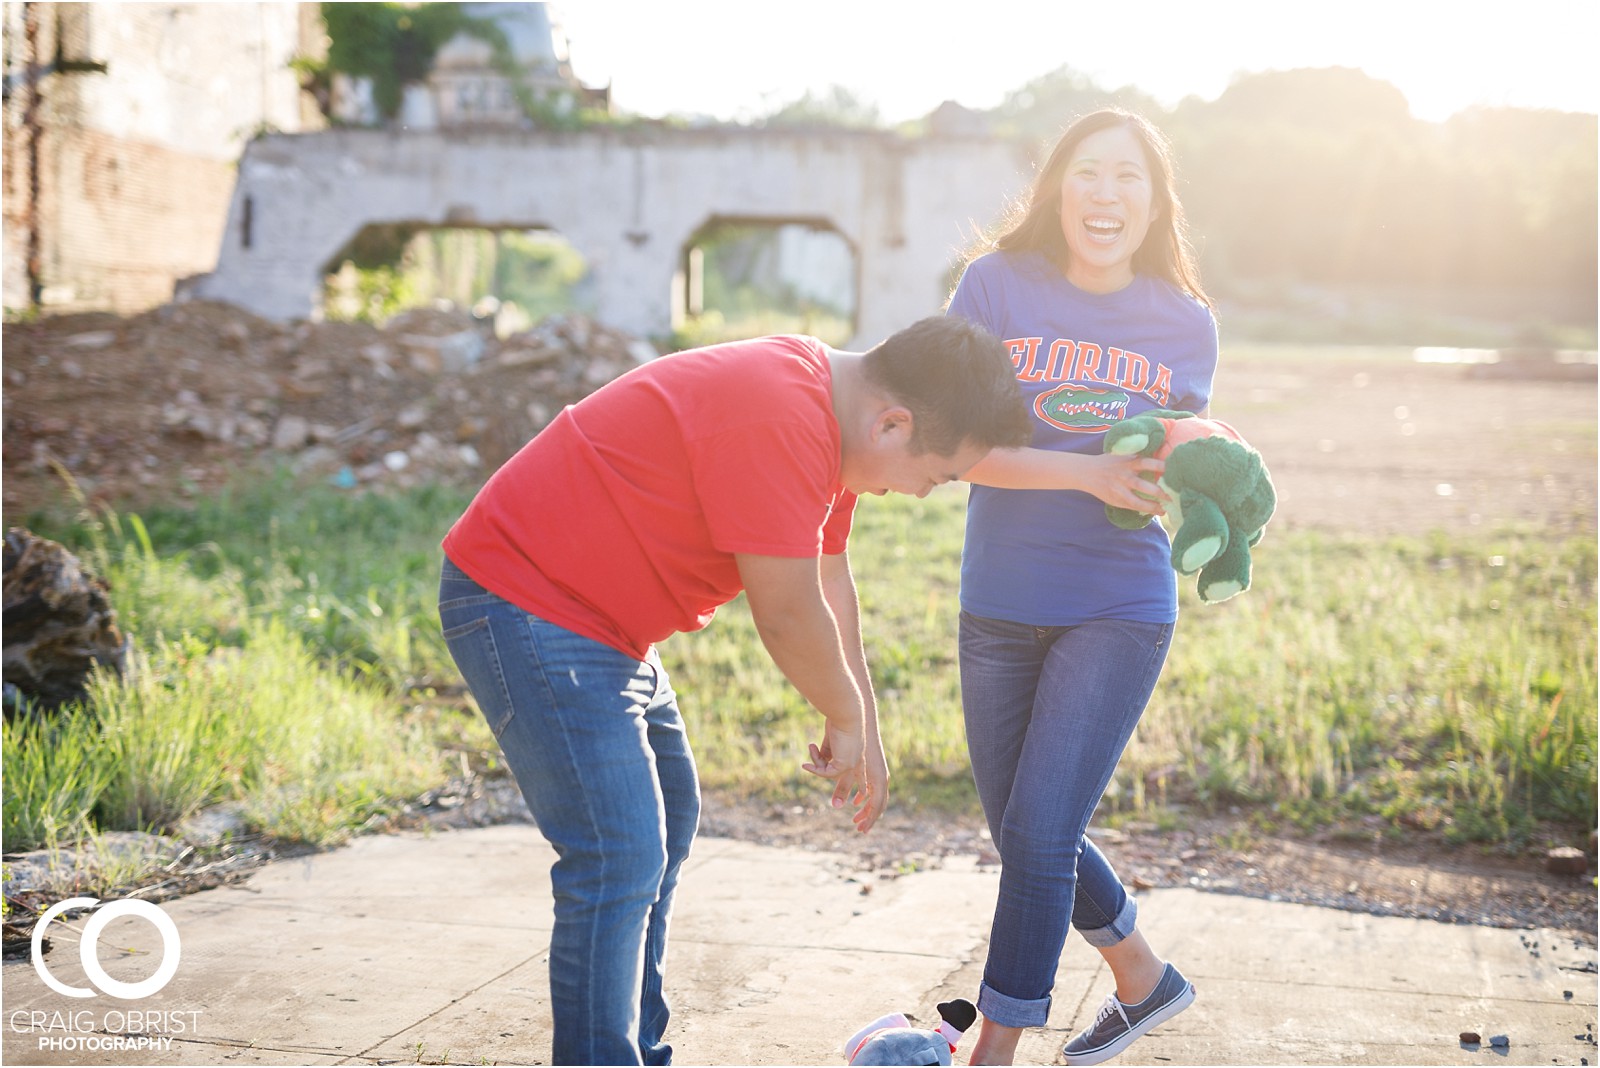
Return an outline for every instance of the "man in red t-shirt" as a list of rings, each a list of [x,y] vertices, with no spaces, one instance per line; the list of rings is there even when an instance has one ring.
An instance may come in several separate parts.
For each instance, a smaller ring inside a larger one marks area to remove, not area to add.
[[[699,629],[742,590],[767,651],[792,684],[824,716],[824,731],[804,769],[834,782],[833,806],[852,805],[857,828],[866,832],[884,810],[888,779],[845,545],[858,493],[922,494],[961,475],[994,447],[1021,447],[1032,430],[1002,343],[959,318],[933,317],[916,323],[865,353],[842,353],[806,336],[779,336],[684,351],[636,368],[567,409],[492,476],[445,538],[439,614],[452,655],[501,745],[537,823],[559,854],[552,873],[557,909],[550,954],[555,1063],[667,1063],[660,973],[671,896],[698,822],[700,791],[677,702],[653,645],[673,633]]]

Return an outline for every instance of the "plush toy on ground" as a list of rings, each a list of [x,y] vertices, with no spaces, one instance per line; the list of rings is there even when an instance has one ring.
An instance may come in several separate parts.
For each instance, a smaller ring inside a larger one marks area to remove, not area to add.
[[[1158,484],[1173,499],[1165,506],[1172,543],[1171,564],[1182,575],[1198,574],[1197,587],[1202,602],[1219,603],[1248,589],[1251,581],[1251,549],[1260,539],[1276,505],[1275,491],[1261,455],[1226,423],[1197,417],[1187,412],[1156,410],[1117,423],[1105,434],[1104,451],[1113,454],[1155,456],[1167,464]],[[1126,529],[1140,529],[1154,518],[1148,513],[1107,505],[1109,521]]]
[[[848,1065],[950,1065],[957,1045],[965,1031],[971,1027],[977,1016],[976,1008],[971,1001],[960,998],[937,1005],[942,1024],[931,1030],[912,1027],[907,1017],[899,1013],[884,1016],[859,1031],[844,1044],[844,1051]]]

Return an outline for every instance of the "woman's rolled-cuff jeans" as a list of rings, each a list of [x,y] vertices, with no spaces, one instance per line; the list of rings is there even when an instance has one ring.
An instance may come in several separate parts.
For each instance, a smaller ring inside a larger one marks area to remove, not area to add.
[[[974,778],[1001,862],[1000,886],[978,1007],[986,1018],[1010,1027],[1043,1026],[1048,1020],[1053,984],[1070,922],[1092,946],[1107,947],[1126,939],[1136,928],[1136,906],[1108,861],[1084,833],[1161,673],[1173,625],[1104,619],[1073,626],[1042,627],[980,617],[963,612],[960,625],[960,671],[966,730]]]

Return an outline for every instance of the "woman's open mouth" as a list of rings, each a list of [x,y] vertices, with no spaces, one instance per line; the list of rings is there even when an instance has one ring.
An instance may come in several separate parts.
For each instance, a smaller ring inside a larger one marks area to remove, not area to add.
[[[1123,231],[1124,225],[1123,220],[1102,216],[1093,216],[1084,219],[1084,227],[1090,239],[1098,243],[1109,244],[1114,243]]]

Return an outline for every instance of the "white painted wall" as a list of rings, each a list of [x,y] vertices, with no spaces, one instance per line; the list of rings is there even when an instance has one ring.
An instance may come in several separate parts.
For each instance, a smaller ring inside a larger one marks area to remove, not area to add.
[[[712,216],[819,219],[831,224],[858,249],[859,319],[855,346],[871,344],[919,317],[938,313],[946,296],[947,273],[976,228],[988,226],[1025,184],[1032,163],[1013,142],[984,138],[905,139],[887,133],[635,128],[576,132],[335,130],[259,139],[244,154],[216,269],[195,291],[277,319],[309,318],[318,305],[327,261],[365,224],[380,222],[556,229],[584,254],[594,281],[597,319],[630,332],[656,336],[670,330],[673,284],[685,243]],[[242,224],[249,201],[249,248]]]
[[[102,2],[87,5],[87,58],[106,60],[107,73],[74,78],[80,124],[125,138],[219,160],[233,160],[262,124],[293,133],[301,128],[301,97],[297,76],[287,65],[300,48],[301,14],[294,3],[168,3]]]

